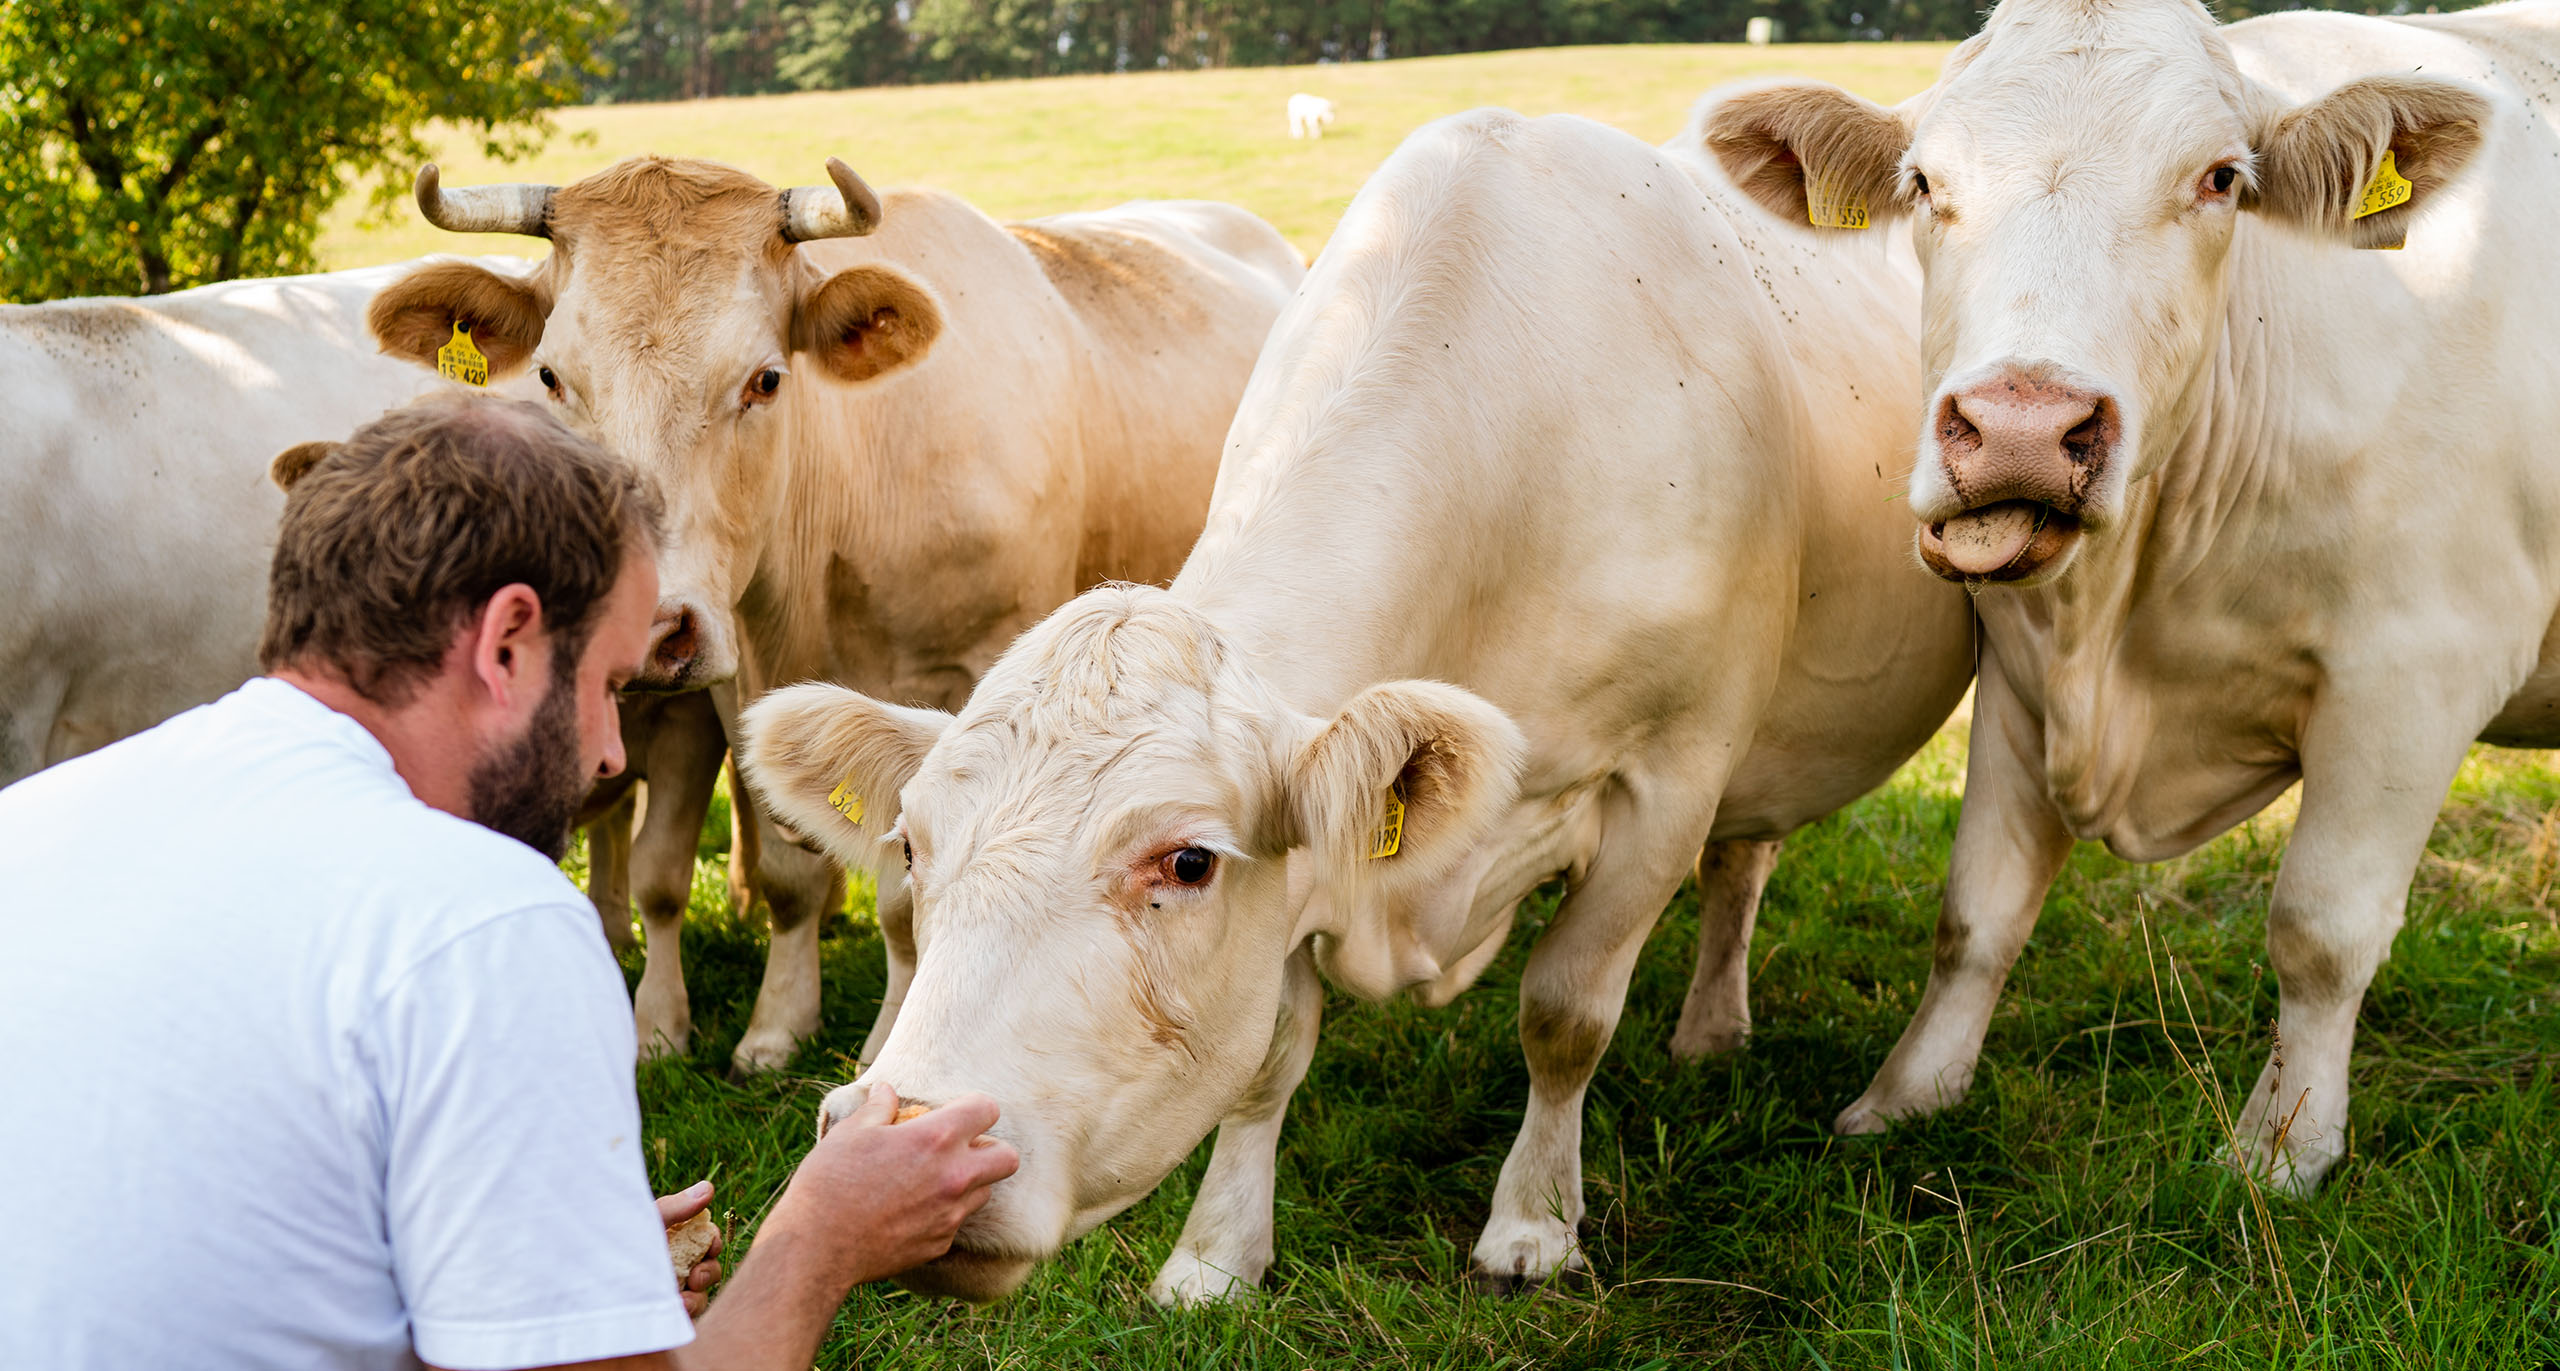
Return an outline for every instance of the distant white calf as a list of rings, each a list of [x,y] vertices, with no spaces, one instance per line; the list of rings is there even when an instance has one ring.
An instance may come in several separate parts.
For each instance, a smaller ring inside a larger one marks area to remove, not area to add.
[[[1334,103],[1326,98],[1302,92],[1290,95],[1287,105],[1287,113],[1291,138],[1322,138],[1324,126],[1333,122],[1335,115]]]

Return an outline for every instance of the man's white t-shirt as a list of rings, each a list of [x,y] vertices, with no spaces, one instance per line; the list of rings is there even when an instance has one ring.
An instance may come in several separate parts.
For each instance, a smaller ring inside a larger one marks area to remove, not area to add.
[[[227,1368],[522,1368],[663,1350],[691,1339],[643,1166],[629,1004],[590,904],[532,848],[417,801],[369,731],[284,682],[260,678],[220,701],[0,791],[0,1173],[13,1249],[0,1278],[0,1367],[47,1371]]]

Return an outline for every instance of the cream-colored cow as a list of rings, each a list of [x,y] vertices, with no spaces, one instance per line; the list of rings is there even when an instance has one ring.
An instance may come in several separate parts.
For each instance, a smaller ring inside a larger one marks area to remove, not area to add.
[[[1448,1001],[1502,948],[1521,897],[1560,872],[1569,892],[1524,970],[1519,1021],[1532,1090],[1473,1264],[1501,1286],[1581,1266],[1580,1109],[1646,936],[1705,843],[1715,843],[1687,1044],[1731,1043],[1740,1028],[1749,924],[1774,840],[1873,787],[1937,728],[1970,678],[1970,618],[1963,592],[1913,571],[1899,503],[1917,383],[1914,276],[1876,240],[1816,244],[1773,223],[1683,150],[1661,150],[1587,121],[1480,111],[1416,133],[1363,188],[1264,352],[1234,424],[1204,537],[1170,590],[1106,587],[1065,606],[1007,651],[956,719],[816,685],[775,693],[746,711],[741,747],[774,810],[850,862],[910,855],[920,966],[898,1022],[866,1077],[928,1102],[986,1090],[1025,1163],[916,1284],[984,1299],[1013,1288],[1036,1261],[1150,1191],[1214,1126],[1220,1140],[1180,1243],[1153,1287],[1163,1301],[1226,1297],[1256,1283],[1271,1258],[1274,1140],[1314,1046],[1325,978],[1354,995]],[[862,797],[859,826],[830,810],[829,794]]]
[[[1237,208],[1200,202],[1146,203],[1002,226],[948,194],[903,190],[881,200],[841,162],[829,162],[832,185],[783,191],[717,163],[631,158],[573,185],[444,189],[430,166],[417,190],[427,218],[449,229],[548,236],[555,251],[523,281],[460,266],[423,269],[385,291],[371,317],[384,349],[428,365],[464,323],[496,376],[532,371],[565,417],[656,478],[670,505],[658,635],[642,687],[668,690],[828,679],[899,701],[956,706],[1008,640],[1079,589],[1108,579],[1161,580],[1176,569],[1200,526],[1223,433],[1264,335],[1304,268],[1270,226]],[[776,1069],[818,1024],[818,914],[828,905],[825,861],[765,831],[752,846],[776,930],[761,994],[734,1061],[744,1071]],[[639,1005],[641,1041],[682,1045],[684,992],[672,959],[677,923],[653,918]],[[877,1036],[894,1020],[908,974],[905,893],[893,872],[879,892],[891,968]]]
[[[1889,112],[1827,87],[1797,83],[1735,93],[1708,113],[1711,141],[1739,180],[1801,222],[1809,183],[1831,201],[1862,198],[1874,219],[1906,213],[1927,276],[1923,344],[1932,390],[1910,496],[1923,560],[1942,577],[1978,583],[1986,639],[1965,796],[1930,983],[1912,1024],[1839,1128],[1856,1133],[1949,1103],[1966,1089],[2000,985],[2075,837],[2146,862],[2189,852],[2301,781],[2301,808],[2269,909],[2268,947],[2281,990],[2280,1038],[2237,1123],[2240,1159],[2293,1189],[2311,1187],[2346,1147],[2350,1045],[2360,997],[2400,924],[2410,879],[2448,785],[2470,742],[2560,745],[2560,319],[2560,5],[2537,3],[2402,20],[2288,12],[2222,29],[2192,0],[2006,0],[1928,92]]]

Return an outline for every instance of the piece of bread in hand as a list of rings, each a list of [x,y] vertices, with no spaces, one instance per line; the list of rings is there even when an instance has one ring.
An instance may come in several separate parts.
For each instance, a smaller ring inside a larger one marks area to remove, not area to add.
[[[666,1229],[669,1252],[675,1279],[681,1287],[696,1266],[703,1261],[720,1235],[720,1230],[707,1209],[683,1223]]]

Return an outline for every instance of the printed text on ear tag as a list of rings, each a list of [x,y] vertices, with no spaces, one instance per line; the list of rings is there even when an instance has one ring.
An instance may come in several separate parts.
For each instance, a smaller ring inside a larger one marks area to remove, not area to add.
[[[1384,813],[1378,826],[1373,830],[1368,857],[1373,860],[1394,856],[1399,850],[1406,812],[1401,779],[1388,791]]]
[[[1807,213],[1811,226],[1841,229],[1864,229],[1870,226],[1870,216],[1862,197],[1850,190],[1807,183]]]
[[[487,387],[489,378],[487,357],[473,344],[470,325],[458,320],[454,322],[452,339],[437,352],[437,370],[442,376],[476,387]]]
[[[863,800],[853,788],[850,776],[837,784],[828,797],[828,803],[851,824],[860,825],[866,812]]]
[[[2353,218],[2361,219],[2408,202],[2413,194],[2413,184],[2397,171],[2395,152],[2386,148],[2375,175],[2364,190],[2360,204]]]

